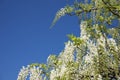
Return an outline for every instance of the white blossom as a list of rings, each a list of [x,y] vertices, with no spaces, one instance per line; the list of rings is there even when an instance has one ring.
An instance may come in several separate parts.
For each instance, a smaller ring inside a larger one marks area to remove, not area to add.
[[[87,26],[87,22],[86,21],[82,21],[80,25],[80,32],[81,30],[80,36],[82,39],[87,40],[89,39],[90,35],[87,35],[87,31],[86,30]]]
[[[98,80],[102,80],[102,76],[100,75],[98,75]]]
[[[52,70],[50,76],[50,80],[58,80],[55,78],[59,77],[60,78],[64,76],[65,72],[67,72],[67,68],[65,67],[65,63],[63,66],[62,64],[59,68],[55,69]]]
[[[72,42],[68,41],[65,46],[65,49],[64,50],[60,55],[61,58],[59,58],[63,60],[62,61],[66,63],[70,61],[74,61],[74,53],[75,47]]]
[[[39,67],[35,67],[35,66],[32,68],[30,68],[30,80],[42,80],[41,73],[42,72]]]
[[[30,78],[28,79],[33,80],[42,80],[41,72],[42,72],[39,67],[34,67],[36,66],[32,67],[30,67],[29,65],[26,67],[22,66],[24,67],[20,70],[17,80],[26,80],[29,74],[30,76]]]
[[[65,15],[66,13],[66,8],[62,8],[57,12],[56,16],[59,18]]]
[[[17,80],[26,80],[27,77],[29,73],[29,66],[26,67],[26,68],[23,66],[19,73]]]

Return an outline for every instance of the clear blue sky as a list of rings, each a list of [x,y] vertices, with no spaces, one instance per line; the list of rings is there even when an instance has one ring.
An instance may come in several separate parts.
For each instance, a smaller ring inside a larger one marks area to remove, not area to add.
[[[65,5],[67,0],[0,0],[0,80],[16,80],[17,78],[18,73],[22,66],[25,66],[29,64],[38,62],[39,63],[45,63],[47,59],[47,57],[51,54],[57,54],[64,49],[64,41],[65,43],[68,39],[66,35],[69,34],[73,33],[78,36],[79,34],[79,26],[77,17],[71,17],[67,16],[60,19],[52,29],[49,29],[50,26],[57,10],[61,8]],[[70,3],[72,2],[67,2]]]

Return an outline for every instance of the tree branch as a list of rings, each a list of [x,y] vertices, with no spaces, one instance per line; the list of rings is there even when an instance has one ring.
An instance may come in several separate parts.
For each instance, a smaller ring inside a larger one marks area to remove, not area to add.
[[[112,6],[112,5],[108,3],[107,3],[103,0],[102,1],[107,7],[106,8],[113,14],[119,17],[120,19],[120,17],[119,13],[114,12],[111,8],[115,8],[113,7]],[[108,4],[108,5],[107,6],[107,4]]]

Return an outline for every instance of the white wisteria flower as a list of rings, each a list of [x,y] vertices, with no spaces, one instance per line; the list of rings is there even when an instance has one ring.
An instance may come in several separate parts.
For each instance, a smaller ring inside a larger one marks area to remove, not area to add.
[[[31,67],[29,71],[30,71],[30,80],[42,80],[41,72],[42,74],[42,72],[39,67],[35,67],[35,65],[32,69]]]
[[[26,80],[29,73],[29,68],[30,66],[29,65],[26,67],[23,66],[19,73],[17,80]]]
[[[30,75],[29,79],[32,80],[42,80],[42,75],[41,77],[42,71],[40,68],[41,67],[34,67],[36,66],[31,67],[29,64],[27,67],[22,66],[24,67],[20,70],[17,80],[26,80],[29,75]]]

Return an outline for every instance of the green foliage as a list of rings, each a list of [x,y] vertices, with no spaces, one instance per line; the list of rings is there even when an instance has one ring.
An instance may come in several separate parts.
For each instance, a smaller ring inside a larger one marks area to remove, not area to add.
[[[83,43],[84,43],[84,41],[78,37],[77,37],[72,34],[70,35],[69,33],[68,37],[74,44],[74,45],[78,47],[79,46]]]
[[[115,18],[120,19],[120,1],[114,0],[90,0],[90,3],[86,2],[88,3],[84,2],[86,3],[79,2],[75,2],[75,4],[73,5],[68,5],[63,8],[62,9],[66,9],[63,11],[61,11],[61,9],[56,13],[56,15],[53,21],[52,26],[63,16],[66,15],[68,15],[73,16],[71,15],[81,16],[83,17],[84,15],[84,18],[79,18],[82,20],[87,20],[91,19],[90,20],[92,19],[94,22],[101,24],[99,23],[104,24],[102,23],[112,25],[112,22]],[[65,13],[61,15],[61,12],[64,12]],[[92,16],[87,16],[87,15],[91,15]]]
[[[52,67],[57,67],[58,62],[57,57],[56,55],[50,55],[47,61],[49,66]]]

